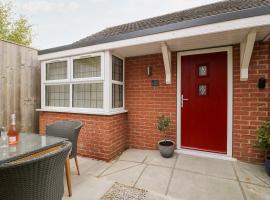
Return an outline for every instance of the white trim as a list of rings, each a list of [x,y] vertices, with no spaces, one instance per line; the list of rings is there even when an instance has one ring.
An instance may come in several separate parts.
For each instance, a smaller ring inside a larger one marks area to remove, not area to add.
[[[104,56],[104,52],[99,52],[99,53],[83,55],[74,57],[70,57],[58,59],[55,59],[41,62],[41,109],[49,110],[54,111],[58,110],[62,112],[83,113],[85,113],[84,112],[93,114],[94,113],[104,113],[104,104],[105,100],[104,98],[104,94],[106,90],[104,87],[104,69],[105,65]],[[72,85],[77,84],[87,84],[89,83],[103,83],[103,108],[86,108],[72,107]],[[95,56],[100,56],[101,60],[101,76],[99,77],[84,78],[74,79],[73,76],[73,60],[75,59],[93,57]],[[56,107],[46,106],[45,103],[46,99],[45,94],[45,87],[49,85],[69,85],[70,88],[69,105],[68,107]],[[46,78],[46,64],[49,63],[53,63],[58,61],[67,61],[67,79],[55,80],[51,80],[47,81]],[[107,113],[111,112],[108,108]]]
[[[237,161],[237,159],[231,157],[226,155],[214,153],[208,152],[199,151],[183,149],[178,149],[180,150],[175,150],[175,153],[189,155],[203,157],[217,159],[232,161]]]
[[[233,93],[233,78],[232,47],[230,46],[228,47],[212,48],[208,49],[196,50],[192,51],[178,52],[177,55],[177,149],[182,151],[181,147],[181,96],[181,56],[199,54],[201,54],[219,52],[227,52],[227,106],[227,152],[226,156],[228,157],[232,157],[232,126],[233,120],[232,122],[233,115],[232,117]],[[204,152],[204,154],[209,154],[208,152]],[[195,151],[198,152],[200,151]]]
[[[181,38],[196,36],[207,34],[222,32],[240,29],[250,28],[255,27],[262,26],[270,24],[270,14],[265,15],[240,19],[223,22],[205,25],[194,27],[173,31],[145,36],[129,39],[111,42],[79,48],[50,53],[37,56],[39,60],[47,60],[51,59],[64,57],[77,55],[114,49],[119,48],[137,45],[170,40]]]
[[[111,91],[112,90],[111,87],[112,68],[112,55],[110,51],[105,51],[105,62],[106,64],[104,76],[104,108],[106,112],[110,112],[111,110]]]
[[[123,81],[121,82],[122,81],[117,81],[112,79],[112,65],[111,68],[111,94],[110,92],[111,96],[110,98],[111,100],[111,110],[114,111],[123,110],[125,107],[125,58],[115,53],[112,53],[112,56],[114,56],[122,60],[123,62]],[[122,85],[123,87],[123,106],[118,108],[113,108],[112,103],[112,96],[113,98],[112,91],[112,84]]]
[[[62,58],[60,59],[55,59],[47,61],[41,63],[41,70],[42,74],[41,79],[43,83],[56,83],[65,82],[69,82],[70,78],[70,69],[69,67],[70,63],[70,59],[68,58]],[[64,79],[50,80],[46,80],[46,66],[47,64],[60,62],[62,61],[66,61],[67,63],[66,67],[67,69],[67,77]]]
[[[113,54],[109,51],[104,51],[106,52],[101,52],[93,54],[82,55],[53,60],[45,61],[41,63],[41,107],[42,108],[37,110],[42,111],[61,112],[74,113],[95,114],[104,115],[108,115],[120,113],[125,112],[124,107],[125,107],[125,103],[123,103],[123,107],[119,108],[112,108],[112,83],[123,85],[123,101],[125,100],[124,75],[125,71],[123,71],[123,77],[123,82],[117,81],[112,81],[112,56]],[[89,83],[103,83],[103,108],[86,108],[72,107],[72,85],[77,84],[87,84]],[[96,56],[101,56],[101,77],[82,78],[76,79],[73,78],[73,60],[83,58],[93,57]],[[48,85],[62,85],[65,84],[70,85],[70,99],[68,107],[51,107],[45,105],[45,87]],[[58,61],[62,61],[63,60],[67,60],[67,65],[68,79],[61,80],[45,81],[46,71],[46,64]],[[125,60],[122,57],[115,55],[116,56],[123,60],[123,70],[125,66],[124,64]]]
[[[70,80],[70,58],[62,58],[60,59],[55,59],[41,62],[41,108],[42,108],[46,107],[45,102],[45,89],[46,85],[56,85],[69,84]],[[62,61],[67,61],[67,77],[66,79],[50,80],[46,80],[46,64],[51,63],[59,62]]]
[[[72,109],[73,98],[72,100],[73,96],[73,84],[69,84],[70,88],[69,93],[70,91],[69,99],[70,97],[69,102],[69,108]]]
[[[100,53],[87,54],[76,56],[70,57],[70,69],[71,73],[70,78],[71,76],[71,82],[89,81],[104,80],[104,71],[105,65],[104,56],[104,52],[98,52]],[[79,78],[73,78],[74,74],[73,73],[73,64],[74,60],[88,58],[94,57],[98,57],[99,55],[100,59],[101,75],[99,77],[95,77]]]
[[[92,115],[115,115],[128,112],[128,111],[123,109],[119,110],[112,110],[109,112],[107,112],[102,109],[96,110],[97,111],[82,109],[71,110],[67,108],[55,108],[53,107],[51,108],[36,109],[36,111],[41,112],[49,112],[66,113],[72,113]]]
[[[118,81],[112,80],[112,84],[123,85],[124,85],[124,83],[120,81]]]
[[[171,84],[172,75],[171,62],[171,52],[166,43],[167,42],[162,42],[161,45],[163,59],[165,71],[165,79],[166,84]]]
[[[232,153],[233,145],[232,137],[233,131],[233,49],[232,47],[228,47],[227,54],[227,66],[228,64],[227,73],[227,155],[231,157],[232,157],[233,151]]]
[[[240,79],[241,81],[245,81],[248,80],[248,71],[251,58],[256,38],[256,30],[253,30],[249,32],[244,40],[244,41],[241,42],[240,47],[240,65],[241,63],[240,70]]]

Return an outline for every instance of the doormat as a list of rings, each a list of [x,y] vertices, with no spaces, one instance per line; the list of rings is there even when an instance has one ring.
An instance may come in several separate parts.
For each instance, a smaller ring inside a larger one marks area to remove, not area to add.
[[[158,194],[141,189],[136,188],[129,186],[117,183],[115,183],[104,195],[100,200],[171,200],[173,199]]]

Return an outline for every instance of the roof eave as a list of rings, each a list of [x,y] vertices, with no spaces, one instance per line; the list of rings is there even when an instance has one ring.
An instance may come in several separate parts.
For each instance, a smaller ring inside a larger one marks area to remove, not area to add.
[[[227,13],[195,19],[176,23],[166,25],[158,27],[141,30],[123,34],[100,40],[102,41],[96,41],[92,43],[86,43],[79,45],[78,44],[74,45],[74,44],[57,47],[49,49],[41,50],[37,53],[40,55],[48,54],[58,52],[74,49],[97,45],[102,44],[129,39],[152,35],[156,34],[161,33],[184,29],[211,24],[235,20],[240,19],[253,17],[265,15],[270,14],[270,5],[265,5],[267,6],[263,6],[244,10]]]

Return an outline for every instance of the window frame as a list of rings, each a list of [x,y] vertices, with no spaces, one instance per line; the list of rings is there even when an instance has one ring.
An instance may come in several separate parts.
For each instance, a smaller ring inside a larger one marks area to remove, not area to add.
[[[72,107],[73,101],[73,94],[72,92],[71,94],[71,98],[72,98],[70,102],[72,110],[73,109],[75,109],[81,111],[89,110],[96,111],[103,111],[104,109],[104,82],[102,81],[93,81],[89,82],[74,82],[69,85],[71,85],[71,89],[73,93],[73,86],[72,88],[73,85],[86,84],[102,83],[103,85],[103,108],[90,108],[76,107]]]
[[[65,107],[65,106],[58,107],[54,106],[46,106],[46,86],[51,86],[64,85],[68,85],[69,87],[70,83],[58,82],[60,83],[48,83],[44,84],[44,90],[43,88],[44,92],[44,99],[41,99],[45,102],[44,103],[45,108],[54,109],[52,108],[56,109],[54,108],[66,109],[70,107],[70,100],[69,102],[69,106]],[[69,97],[71,93],[70,87],[69,90]]]
[[[37,111],[57,112],[64,113],[79,113],[83,114],[106,115],[112,115],[127,112],[125,109],[125,58],[110,51],[106,50],[107,51],[76,55],[68,57],[62,58],[57,59],[45,60],[41,62],[41,109],[37,109]],[[73,84],[83,84],[87,83],[103,83],[103,108],[86,108],[72,107],[73,101]],[[73,78],[73,60],[76,59],[91,57],[95,57],[96,56],[101,56],[101,72],[100,77],[78,78]],[[69,107],[59,107],[47,106],[45,105],[46,101],[45,96],[45,89],[46,85],[59,85],[68,84],[70,87],[70,98]],[[59,80],[50,80],[46,81],[46,64],[64,60],[67,61],[67,66],[68,78]],[[112,80],[112,56],[117,57],[123,61],[123,82],[119,81]],[[123,85],[123,106],[118,108],[113,108],[112,101],[112,85],[114,84]]]
[[[104,57],[104,53],[94,53],[92,54],[88,54],[84,55],[76,56],[71,57],[70,70],[70,77],[71,81],[76,82],[94,81],[98,81],[103,80],[104,82],[104,70],[105,66]],[[99,77],[94,77],[78,78],[74,78],[73,70],[74,66],[74,60],[79,59],[94,57],[98,57],[96,56],[100,56],[101,62],[100,60],[101,68],[101,76]]]
[[[48,84],[68,82],[70,79],[70,69],[69,67],[70,63],[70,59],[68,58],[63,58],[59,59],[56,59],[43,62],[41,66],[41,75],[42,83]],[[65,79],[49,80],[46,79],[47,71],[46,73],[46,68],[47,64],[56,63],[56,62],[60,62],[62,61],[66,61],[67,63],[67,78]]]
[[[51,111],[63,112],[82,113],[84,112],[89,113],[104,113],[104,97],[105,93],[104,80],[104,72],[105,64],[104,59],[104,55],[103,51],[98,53],[89,54],[83,55],[70,57],[45,61],[41,63],[41,109]],[[91,83],[102,83],[103,85],[103,108],[88,108],[72,107],[73,101],[73,87],[71,87],[75,84],[88,84]],[[101,75],[100,77],[78,78],[73,78],[73,61],[74,59],[83,58],[94,57],[96,56],[100,56],[101,58]],[[46,89],[45,89],[47,85],[69,85],[69,105],[68,107],[64,107],[46,106]],[[59,61],[67,61],[67,79],[51,80],[46,80],[46,64],[51,63],[57,62]]]
[[[112,53],[111,56],[111,82],[110,86],[111,94],[111,109],[115,111],[117,111],[124,110],[125,106],[125,58],[124,58],[121,56],[114,53]],[[123,62],[123,80],[122,82],[120,81],[113,80],[113,76],[112,78],[113,72],[113,61],[112,63],[113,59],[113,55],[114,56],[122,60]],[[123,106],[121,107],[114,108],[113,105],[113,89],[112,91],[113,84],[120,85],[124,86],[123,87]]]

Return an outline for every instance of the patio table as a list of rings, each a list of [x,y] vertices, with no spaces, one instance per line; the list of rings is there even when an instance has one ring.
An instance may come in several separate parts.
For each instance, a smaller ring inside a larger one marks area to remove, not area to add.
[[[4,147],[0,146],[0,165],[7,162],[11,162],[43,151],[45,151],[54,147],[60,146],[63,142],[67,140],[66,138],[62,138],[56,137],[37,134],[31,133],[20,133],[19,136],[19,140],[18,144],[14,145],[9,145],[8,147]],[[68,156],[65,163],[67,181],[69,196],[71,196],[72,195],[71,186],[70,165],[69,156]]]

